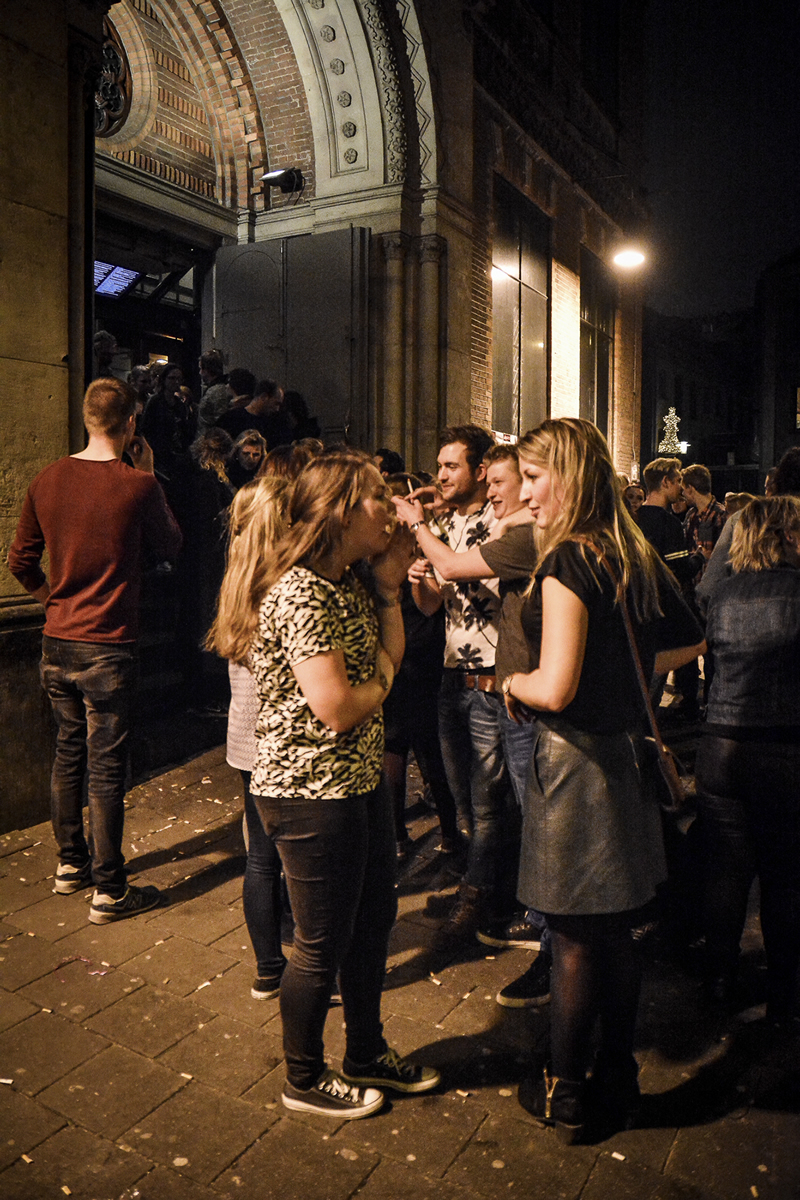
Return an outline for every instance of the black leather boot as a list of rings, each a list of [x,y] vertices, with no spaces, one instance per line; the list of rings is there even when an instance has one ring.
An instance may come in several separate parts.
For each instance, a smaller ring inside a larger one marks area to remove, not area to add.
[[[520,1104],[543,1124],[554,1127],[557,1135],[563,1143],[570,1145],[580,1141],[585,1128],[584,1099],[585,1080],[567,1080],[551,1075],[546,1066],[542,1075],[529,1077],[520,1083],[518,1097]]]
[[[619,1056],[601,1049],[597,1054],[590,1078],[587,1084],[587,1104],[603,1133],[607,1135],[616,1131],[633,1128],[641,1100],[638,1082],[638,1064],[632,1055]]]

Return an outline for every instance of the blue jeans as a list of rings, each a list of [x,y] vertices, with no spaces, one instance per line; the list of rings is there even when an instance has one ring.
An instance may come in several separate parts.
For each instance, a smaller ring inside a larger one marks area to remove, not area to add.
[[[241,770],[244,787],[244,808],[248,837],[247,858],[242,890],[244,915],[256,960],[257,977],[266,980],[279,980],[286,965],[281,943],[281,862],[275,843],[265,832],[250,790],[251,772]]]
[[[439,731],[445,769],[459,815],[471,814],[472,831],[464,882],[474,887],[493,891],[499,916],[515,890],[514,853],[516,815],[503,751],[500,729],[500,717],[505,704],[497,694],[467,688],[462,670],[444,669],[439,696]]]
[[[396,851],[392,813],[387,789],[380,787],[372,793],[337,799],[313,799],[252,796],[267,835],[274,840],[283,864],[295,925],[294,950],[282,976],[280,1001],[287,1075],[291,1085],[304,1090],[314,1085],[324,1068],[323,1032],[337,971],[346,1025],[346,1053],[355,1063],[370,1063],[384,1048],[380,1009],[389,937],[396,915]]]
[[[524,799],[527,780],[531,765],[536,727],[533,722],[518,724],[511,718],[504,706],[500,716],[500,731],[505,759],[515,798],[521,813],[524,808]],[[526,912],[526,920],[540,932],[540,950],[546,954],[551,954],[551,943],[550,934],[545,916],[536,909],[528,908]]]
[[[105,644],[70,641],[44,636],[40,674],[41,682],[50,700],[57,729],[56,753],[51,778],[51,819],[62,863],[82,868],[91,858],[93,883],[98,890],[117,899],[125,893],[126,879],[122,846],[125,786],[130,722],[137,669],[136,646],[132,643]],[[83,822],[83,777],[87,776],[91,845],[87,844]]]

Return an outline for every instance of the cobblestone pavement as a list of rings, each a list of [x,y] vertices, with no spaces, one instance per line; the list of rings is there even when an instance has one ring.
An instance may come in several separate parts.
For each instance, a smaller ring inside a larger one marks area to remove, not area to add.
[[[530,1062],[545,1055],[548,1011],[499,1008],[494,994],[529,965],[529,951],[490,951],[476,943],[450,959],[431,949],[437,924],[423,914],[427,893],[455,886],[435,851],[435,821],[419,803],[410,813],[415,849],[404,869],[384,1000],[386,1031],[391,1044],[441,1068],[444,1084],[436,1094],[392,1100],[377,1117],[341,1125],[285,1112],[279,1101],[283,1078],[278,1001],[256,1002],[248,994],[255,970],[242,912],[241,782],[218,749],[136,788],[130,795],[124,847],[136,879],[165,889],[165,906],[138,918],[100,928],[87,923],[88,892],[65,897],[53,894],[54,850],[49,826],[41,825],[0,837],[0,1104],[0,1197],[47,1200],[69,1196],[98,1200],[192,1200],[302,1198],[313,1200],[461,1200],[510,1196],[594,1200],[785,1200],[800,1196],[800,1040],[777,1039],[764,1028],[762,951],[755,918],[748,925],[742,964],[742,1000],[734,1013],[709,1012],[701,1006],[694,953],[657,938],[648,950],[638,1049],[644,1098],[640,1128],[595,1143],[566,1149],[516,1104],[516,1084]],[[326,1033],[327,1052],[338,1066],[343,1046],[341,1009],[332,1008]],[[695,873],[688,859],[674,898],[688,897]]]

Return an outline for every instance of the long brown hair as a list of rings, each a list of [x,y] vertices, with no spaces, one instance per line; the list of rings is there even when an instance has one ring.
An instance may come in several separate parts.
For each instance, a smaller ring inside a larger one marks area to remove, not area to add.
[[[521,468],[527,461],[549,472],[552,486],[561,496],[561,504],[548,528],[536,532],[539,561],[566,541],[576,543],[588,564],[594,566],[586,551],[590,547],[615,583],[618,602],[630,586],[637,614],[643,617],[655,616],[659,611],[656,578],[656,554],[625,507],[619,482],[606,439],[594,423],[578,418],[548,419],[520,440],[518,447]]]
[[[310,566],[334,551],[342,539],[345,518],[364,496],[372,477],[380,475],[371,458],[364,452],[346,447],[327,450],[308,463],[298,475],[291,492],[287,509],[287,529],[276,547],[264,579],[264,591],[260,599],[284,573],[300,562]]]

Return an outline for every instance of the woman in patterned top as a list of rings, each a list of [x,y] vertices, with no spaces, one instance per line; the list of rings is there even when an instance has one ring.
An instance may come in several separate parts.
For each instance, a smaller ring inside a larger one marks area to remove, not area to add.
[[[703,651],[700,629],[670,582],[671,578],[625,508],[607,443],[598,429],[587,420],[548,420],[519,442],[522,491],[536,523],[539,560],[521,618],[534,669],[509,675],[502,685],[510,715],[516,719],[537,715],[532,760],[526,792],[518,894],[524,904],[545,913],[552,937],[551,1062],[542,1075],[523,1081],[518,1092],[521,1104],[572,1142],[584,1127],[584,1087],[590,1038],[596,1017],[600,1018],[600,1047],[592,1081],[598,1113],[615,1122],[625,1120],[638,1094],[634,1037],[640,982],[639,962],[631,931],[635,910],[651,901],[665,874],[660,818],[656,798],[644,780],[646,713],[625,628],[623,606],[628,608],[645,676],[666,673]]]
[[[263,825],[279,849],[295,921],[294,951],[281,979],[280,996],[287,1074],[282,1100],[287,1109],[344,1119],[365,1116],[382,1106],[381,1086],[405,1092],[425,1092],[439,1083],[439,1072],[411,1064],[392,1051],[383,1040],[380,1005],[389,934],[396,914],[394,831],[388,796],[379,786],[383,749],[382,705],[403,655],[403,628],[397,596],[413,555],[413,540],[400,529],[394,534],[383,480],[367,455],[347,449],[325,452],[305,467],[292,487],[286,514],[288,528],[270,555],[262,558],[243,599],[236,630],[243,656],[249,652],[261,704],[256,730],[258,749],[250,788]],[[342,1074],[325,1068],[323,1031],[337,971],[346,1025],[346,1053]],[[371,562],[369,587],[351,569],[365,559]]]

